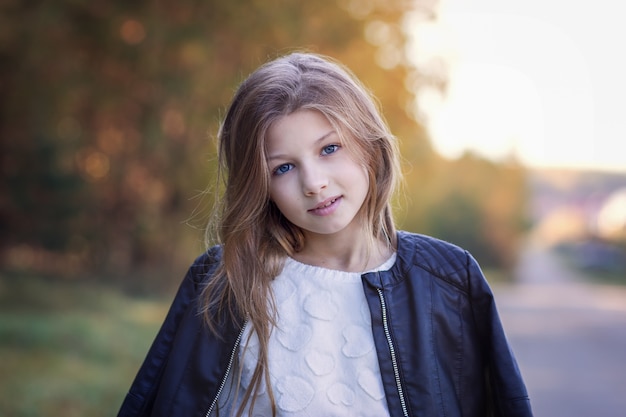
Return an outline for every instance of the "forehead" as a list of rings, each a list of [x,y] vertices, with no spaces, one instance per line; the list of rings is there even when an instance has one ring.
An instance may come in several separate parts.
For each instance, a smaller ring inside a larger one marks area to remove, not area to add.
[[[280,149],[280,148],[302,146],[322,141],[336,131],[327,118],[320,112],[315,110],[301,109],[280,118],[273,123],[269,128],[266,135],[266,148],[270,157],[272,153]]]

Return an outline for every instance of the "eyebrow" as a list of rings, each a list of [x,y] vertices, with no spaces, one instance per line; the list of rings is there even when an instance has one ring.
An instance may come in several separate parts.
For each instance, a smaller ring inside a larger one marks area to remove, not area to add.
[[[315,140],[314,144],[316,145],[324,141],[329,137],[334,134],[336,134],[336,130],[332,130],[330,131],[319,138]],[[272,155],[268,156],[267,160],[269,161],[277,159],[286,158],[286,155],[282,154],[274,154],[276,155]]]

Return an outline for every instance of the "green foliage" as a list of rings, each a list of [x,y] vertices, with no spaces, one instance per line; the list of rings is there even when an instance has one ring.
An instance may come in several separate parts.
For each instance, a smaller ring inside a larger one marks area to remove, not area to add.
[[[0,352],[3,359],[0,363],[0,415],[20,417],[37,416],[111,416],[119,406],[165,314],[168,303],[152,300],[129,298],[105,287],[82,283],[61,283],[34,277],[4,277],[0,279]]]

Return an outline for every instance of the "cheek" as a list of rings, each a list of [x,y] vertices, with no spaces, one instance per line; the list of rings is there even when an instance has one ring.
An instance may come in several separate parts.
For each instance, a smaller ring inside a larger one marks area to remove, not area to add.
[[[362,170],[365,180],[366,183],[369,189],[370,181],[370,177],[369,172],[366,166],[362,166]]]
[[[370,176],[368,170],[368,166],[370,162],[367,156],[364,152],[359,152],[359,149],[353,149],[349,154],[347,163],[344,162],[344,167],[349,167],[350,172],[355,179],[359,176],[358,180],[363,181],[369,186],[370,180]]]
[[[365,165],[360,164],[356,165],[356,163],[353,170],[353,175],[354,181],[358,183],[362,187],[369,189],[370,183],[370,177],[368,169]]]
[[[270,186],[269,195],[270,200],[282,211],[282,209],[286,203],[286,196],[285,187]]]

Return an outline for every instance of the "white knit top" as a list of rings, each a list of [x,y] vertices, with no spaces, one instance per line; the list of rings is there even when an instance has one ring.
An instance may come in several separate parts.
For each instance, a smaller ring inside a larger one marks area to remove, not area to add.
[[[372,334],[370,312],[365,298],[360,273],[345,272],[307,265],[288,257],[282,272],[271,285],[276,298],[278,322],[269,339],[269,367],[278,416],[365,416],[380,417],[389,415]],[[245,328],[238,359],[243,366],[240,396],[248,385],[257,361],[258,339],[249,325]],[[269,401],[264,388],[254,406],[254,416],[271,416]],[[395,263],[395,253],[385,263],[374,270],[387,270]],[[246,348],[248,335],[250,340]]]

